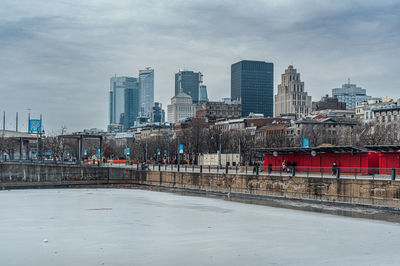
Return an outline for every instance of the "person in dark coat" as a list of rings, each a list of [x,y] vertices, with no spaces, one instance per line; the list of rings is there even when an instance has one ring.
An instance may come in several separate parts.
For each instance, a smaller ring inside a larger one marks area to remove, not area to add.
[[[292,168],[292,172],[295,172],[296,171],[296,167],[297,165],[295,161],[293,161],[291,162]]]
[[[291,162],[287,161],[286,164],[288,174],[291,170],[291,165],[292,167]]]
[[[335,176],[337,172],[337,164],[335,161],[332,166],[332,176]]]

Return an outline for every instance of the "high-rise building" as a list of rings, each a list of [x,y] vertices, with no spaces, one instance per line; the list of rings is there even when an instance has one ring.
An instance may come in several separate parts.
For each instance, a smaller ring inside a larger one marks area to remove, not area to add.
[[[200,92],[199,101],[202,102],[207,102],[209,101],[207,93],[207,86],[205,85],[200,85]]]
[[[281,76],[281,84],[278,85],[278,92],[275,96],[275,116],[279,116],[291,114],[295,114],[297,118],[298,117],[306,116],[310,112],[312,107],[311,98],[304,89],[304,82],[301,81],[300,76],[296,69],[294,69],[292,65],[290,65]]]
[[[242,108],[242,116],[246,117],[251,113],[263,114],[266,117],[273,117],[273,63],[269,63],[262,61],[252,61],[244,60],[231,65],[231,96],[232,100],[237,100],[241,102]]]
[[[197,104],[199,101],[199,89],[200,85],[202,82],[202,76],[201,72],[185,71],[179,71],[179,72],[175,74],[175,96],[176,96],[181,92],[183,92],[191,97],[194,104]]]
[[[151,122],[156,123],[162,123],[163,121],[163,115],[162,104],[158,102],[154,102],[156,103],[153,103],[152,108],[151,118]]]
[[[140,98],[140,107],[139,111],[140,111],[142,116],[145,116],[150,117],[151,115],[151,108],[154,101],[154,70],[149,67],[148,67],[144,70],[139,70],[139,78],[140,92],[139,90]]]
[[[138,115],[139,105],[139,84],[137,78],[131,77],[115,77],[110,78],[109,109],[109,124],[118,124],[123,125],[125,130],[134,125],[135,120]]]
[[[349,110],[355,110],[357,104],[361,104],[363,101],[367,101],[367,100],[372,97],[366,94],[366,89],[362,89],[361,87],[357,87],[356,84],[350,84],[350,80],[348,80],[348,83],[342,85],[342,88],[336,88],[332,89],[332,96],[337,99],[341,102],[345,102],[346,104],[346,109]]]
[[[187,94],[183,92],[179,93],[171,99],[171,104],[167,106],[168,112],[168,118],[167,122],[172,123],[176,123],[192,117],[195,117],[196,105],[192,103],[192,97]]]

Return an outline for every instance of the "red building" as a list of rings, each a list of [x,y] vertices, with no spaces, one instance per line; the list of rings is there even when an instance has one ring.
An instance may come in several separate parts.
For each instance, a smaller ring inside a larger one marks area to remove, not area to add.
[[[283,161],[296,164],[297,171],[321,172],[321,168],[325,172],[330,172],[334,163],[340,168],[342,173],[352,173],[356,172],[361,173],[372,173],[377,168],[379,168],[379,154],[375,152],[370,152],[367,150],[349,146],[338,146],[334,147],[299,148],[279,148],[263,149],[264,155],[264,166],[266,171],[269,164],[271,164],[274,170],[282,169],[282,163]]]
[[[393,168],[394,169],[399,169],[400,167],[400,145],[375,145],[373,146],[366,146],[366,148],[377,153],[378,153],[380,173],[385,174],[391,174]]]

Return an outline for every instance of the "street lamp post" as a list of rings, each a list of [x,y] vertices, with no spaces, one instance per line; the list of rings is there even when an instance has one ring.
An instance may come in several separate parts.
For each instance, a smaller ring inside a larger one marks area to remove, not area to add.
[[[221,141],[222,135],[220,132],[219,137],[219,168],[222,169],[222,165],[221,158],[222,147],[220,146],[222,146]]]
[[[39,132],[37,132],[37,133],[36,137],[37,135],[36,142],[36,149],[37,147],[36,152],[37,161],[39,161]]]
[[[178,143],[177,152],[177,158],[178,168],[177,168],[179,173],[180,169],[180,146],[179,135],[177,138],[177,145]]]
[[[147,165],[147,156],[148,150],[147,141],[146,139],[145,148],[145,161]]]

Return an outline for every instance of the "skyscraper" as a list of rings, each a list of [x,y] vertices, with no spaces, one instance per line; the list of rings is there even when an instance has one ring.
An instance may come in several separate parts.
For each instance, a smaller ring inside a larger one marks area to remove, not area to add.
[[[231,65],[231,96],[232,100],[237,100],[241,101],[242,107],[242,116],[247,116],[251,113],[255,113],[262,114],[266,117],[273,117],[273,63],[269,63],[262,61],[252,61],[244,60]]]
[[[141,115],[144,116],[150,117],[151,115],[151,108],[154,101],[154,70],[149,67],[148,67],[144,70],[139,70],[139,83],[140,89],[139,93],[140,97],[140,107],[139,111],[143,114]]]
[[[300,79],[300,73],[297,73],[297,69],[294,69],[292,65],[289,65],[288,69],[286,69],[284,74],[282,74],[281,79],[281,84],[278,85],[278,93],[275,97],[275,116],[285,115],[290,114],[295,114],[298,118],[307,115],[311,110],[312,105],[311,102],[311,98],[304,89],[304,83]]]
[[[342,85],[342,88],[336,88],[332,89],[332,96],[337,99],[341,102],[345,102],[346,104],[346,109],[349,110],[355,110],[356,104],[360,104],[364,101],[368,101],[367,100],[372,97],[366,94],[366,90],[356,86],[356,84],[350,84],[350,80],[348,80],[348,83]]]
[[[205,85],[200,85],[200,89],[199,102],[207,102],[209,101],[207,93],[207,86]]]
[[[179,71],[179,72],[175,74],[175,96],[177,96],[181,91],[187,94],[191,97],[194,104],[197,104],[199,101],[199,87],[202,82],[202,76],[201,72],[185,71]]]
[[[156,103],[153,103],[152,108],[151,118],[151,122],[156,123],[162,123],[163,121],[163,115],[162,104],[158,102],[154,102]]]
[[[139,105],[139,86],[137,78],[131,77],[115,77],[110,78],[109,109],[109,124],[118,124],[123,125],[125,130],[134,125],[135,120],[138,115]]]

